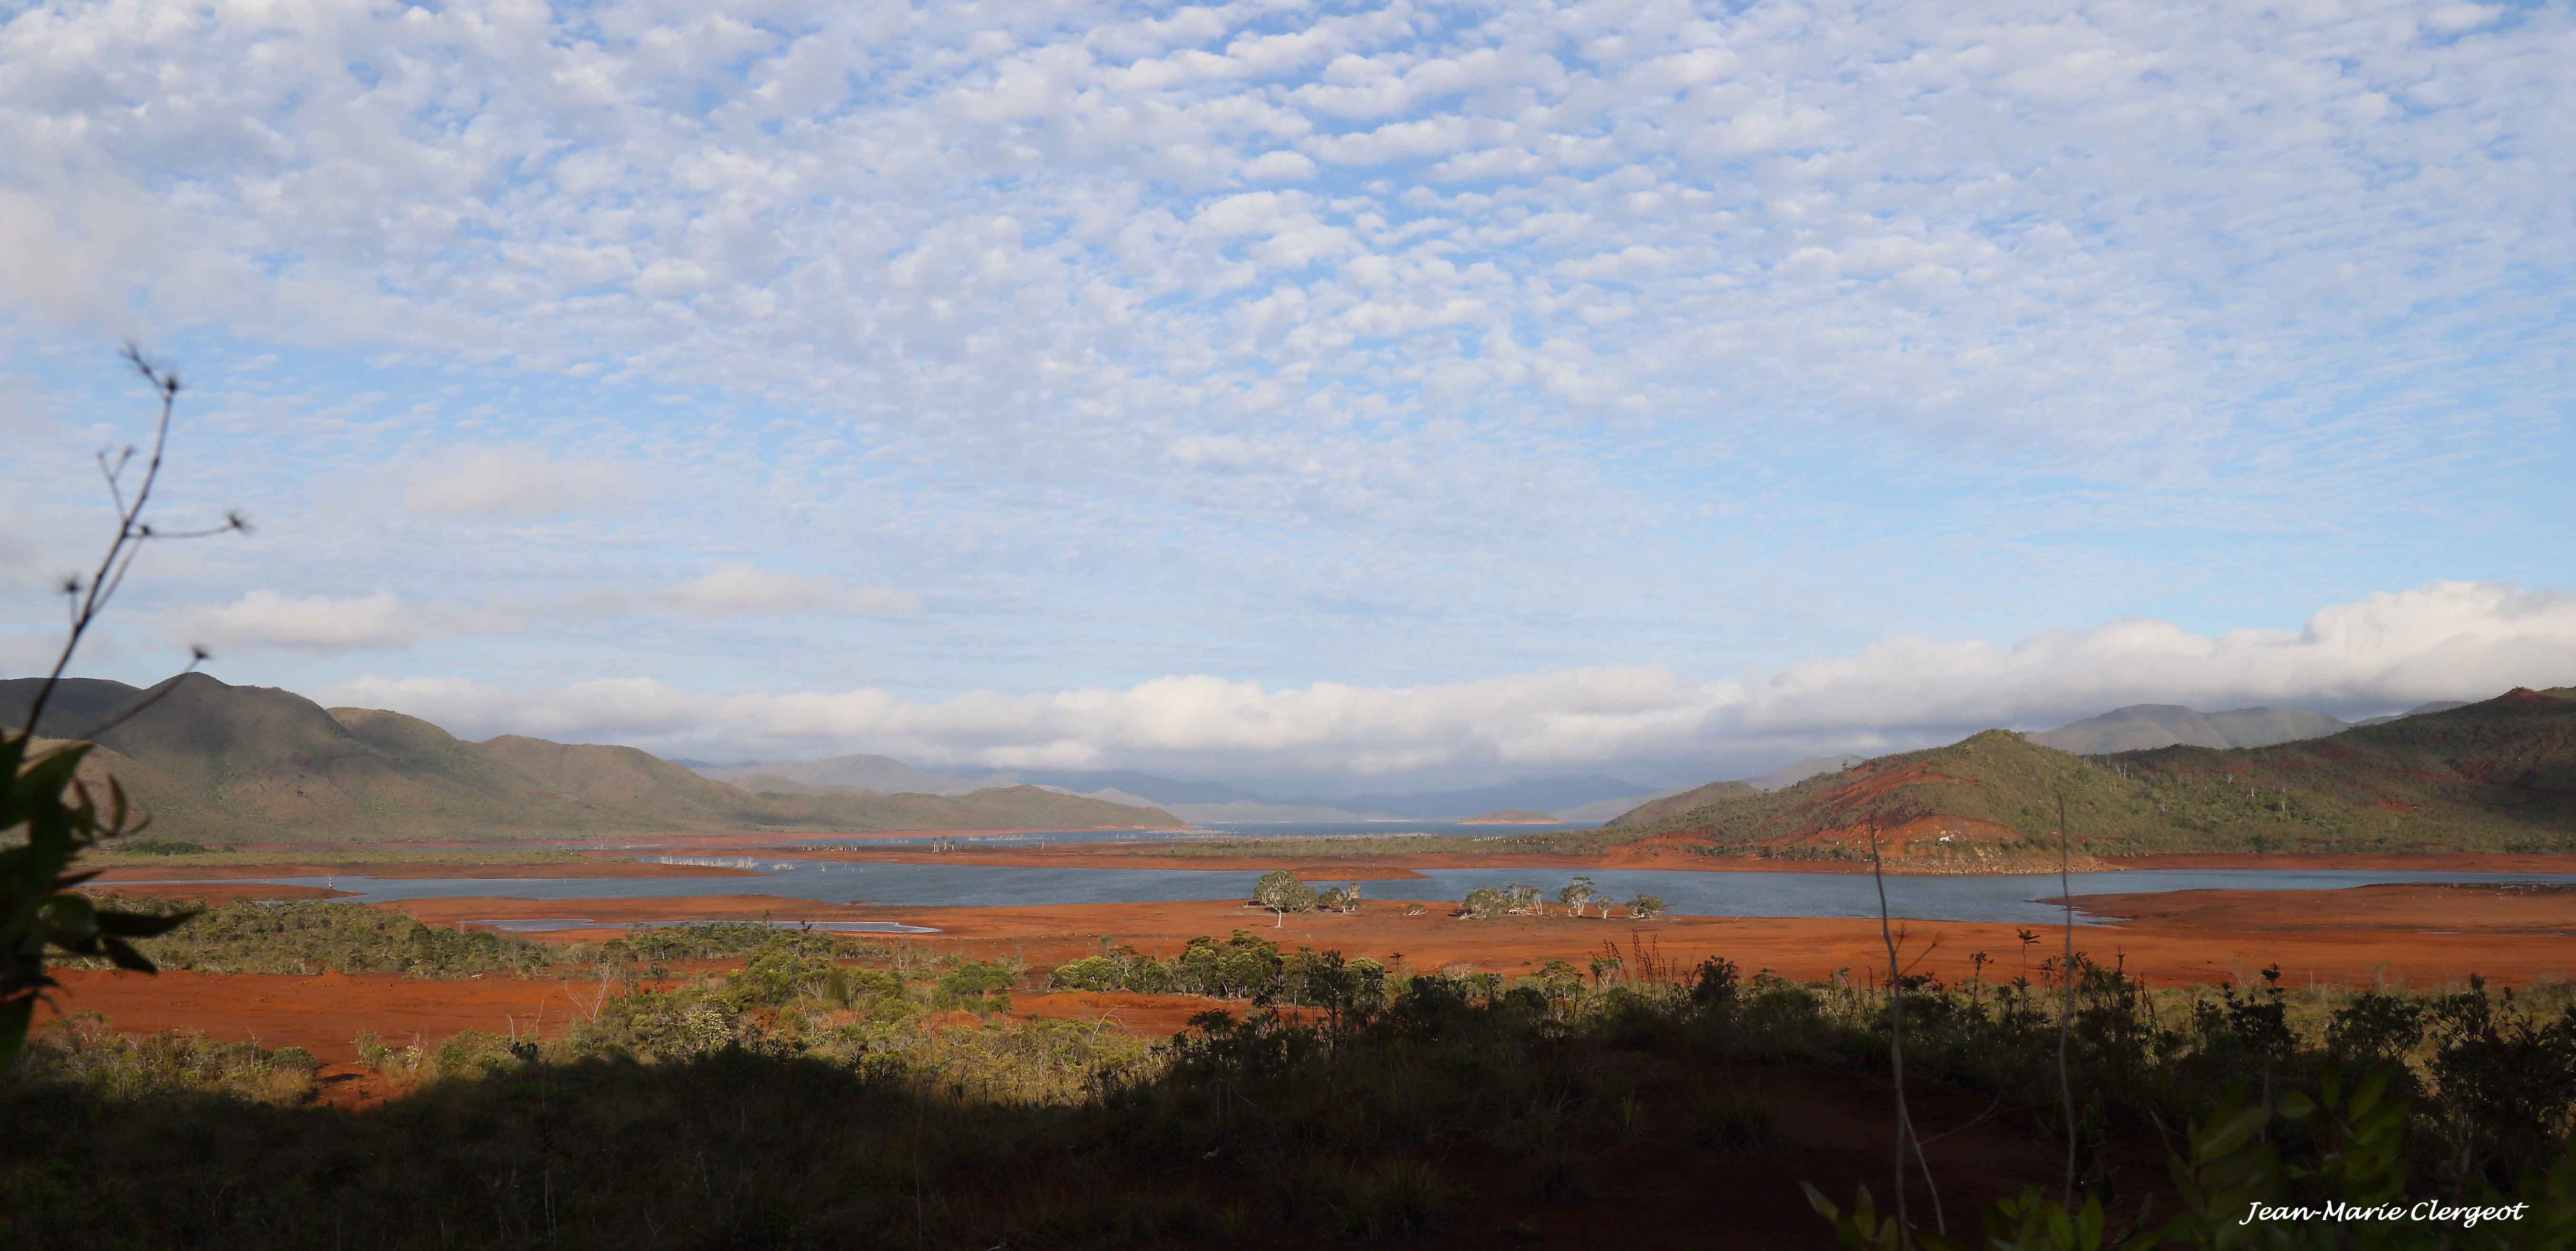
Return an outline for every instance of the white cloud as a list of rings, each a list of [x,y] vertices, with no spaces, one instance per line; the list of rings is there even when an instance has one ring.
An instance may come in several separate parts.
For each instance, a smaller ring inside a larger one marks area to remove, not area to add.
[[[1405,688],[1323,683],[1284,689],[1202,675],[1165,677],[1124,687],[908,701],[882,690],[732,695],[689,692],[651,678],[592,681],[552,690],[511,691],[460,678],[361,678],[330,687],[326,703],[397,707],[475,736],[503,732],[625,741],[663,750],[794,756],[870,750],[926,763],[999,767],[1147,767],[1303,777],[1370,775],[1449,767],[1490,767],[1525,773],[1635,761],[1731,763],[1747,769],[1815,749],[1888,749],[1947,739],[1987,726],[2042,728],[2132,702],[2178,702],[2213,710],[2260,703],[2362,711],[2576,682],[2576,596],[2450,581],[2320,610],[2300,629],[2197,635],[2163,622],[2131,621],[2035,636],[2008,645],[1892,638],[1853,656],[1821,658],[1735,680],[1693,679],[1653,666],[1581,669]]]
[[[1293,182],[1304,181],[1315,176],[1317,168],[1313,161],[1301,153],[1283,149],[1265,153],[1247,162],[1241,171],[1247,180],[1263,182]]]
[[[578,508],[620,507],[635,502],[640,490],[632,473],[617,464],[595,461],[562,461],[538,448],[523,446],[462,447],[442,452],[401,472],[403,503],[412,509],[434,515],[496,519],[545,517]]]
[[[1734,717],[1745,727],[1806,732],[1863,724],[1928,727],[2037,722],[2078,717],[2134,702],[2180,703],[2207,709],[2262,703],[2348,710],[2495,694],[2512,687],[2576,684],[2576,595],[2469,582],[2437,582],[2318,611],[2298,630],[2239,629],[2216,635],[2197,635],[2164,622],[2126,619],[2083,631],[2049,631],[2004,647],[1977,641],[1887,640],[1853,657],[1802,662],[1750,685]]]
[[[323,652],[392,650],[409,646],[423,634],[422,620],[390,593],[381,591],[363,598],[292,597],[270,589],[256,589],[233,602],[184,614],[182,630],[188,643],[201,643],[219,653],[236,650],[280,649]]]
[[[663,591],[657,598],[661,604],[688,614],[704,617],[809,614],[898,615],[920,611],[918,595],[885,588],[849,588],[825,578],[767,572],[740,565],[727,565]]]

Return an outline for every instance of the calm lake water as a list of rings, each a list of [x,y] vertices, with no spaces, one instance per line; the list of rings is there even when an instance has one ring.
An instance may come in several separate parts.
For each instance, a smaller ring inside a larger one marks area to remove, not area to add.
[[[1146,870],[922,864],[856,864],[769,857],[665,856],[654,859],[752,869],[756,877],[527,879],[379,879],[350,876],[263,879],[282,884],[334,887],[368,903],[438,897],[485,897],[563,901],[755,894],[821,902],[925,906],[996,906],[1246,899],[1258,874],[1247,870]],[[1621,900],[1642,892],[1661,896],[1674,914],[1814,918],[1876,916],[1877,890],[1867,874],[1747,873],[1604,869],[1588,872],[1600,891]],[[2380,883],[2543,882],[2576,886],[2576,875],[2329,870],[2156,870],[2072,875],[2074,893],[2141,893],[2216,888],[2271,890],[2342,888]],[[2057,922],[2063,911],[2037,901],[2059,894],[2056,875],[1892,876],[1885,880],[1889,911],[1902,918],[2029,924]],[[1444,869],[1423,871],[1422,878],[1366,882],[1364,890],[1373,897],[1455,901],[1477,886],[1528,883],[1550,897],[1580,869]]]

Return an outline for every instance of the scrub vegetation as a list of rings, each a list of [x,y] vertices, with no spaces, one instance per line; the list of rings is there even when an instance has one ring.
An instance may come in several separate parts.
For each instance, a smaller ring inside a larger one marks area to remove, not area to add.
[[[2576,998],[2566,986],[2424,994],[2297,992],[2279,985],[2157,990],[2079,952],[2000,980],[1799,983],[1713,959],[1685,966],[1634,940],[1577,968],[1557,961],[1524,978],[1412,969],[1269,944],[1254,932],[1194,941],[1167,959],[1117,947],[1046,970],[931,956],[908,947],[740,924],[651,930],[553,955],[599,972],[598,992],[574,1023],[542,1039],[473,1033],[437,1040],[359,1040],[365,1062],[411,1091],[373,1111],[339,1111],[316,1100],[311,1056],[175,1035],[128,1041],[80,1017],[40,1031],[0,1094],[0,1235],[16,1245],[1116,1246],[1256,1240],[1283,1228],[1362,1243],[1509,1232],[1509,1213],[1584,1209],[1603,1191],[1600,1152],[1630,1148],[1739,1159],[1758,1169],[1797,1112],[1762,1099],[1766,1071],[1825,1071],[1873,1081],[1888,1071],[1891,993],[1904,995],[1905,1061],[1916,1090],[1951,1091],[2043,1140],[2059,1123],[2058,1006],[2070,1000],[2068,1063],[2081,1158],[2077,1191],[2121,1226],[2174,1231],[2177,1246],[2220,1245],[2212,1222],[2246,1193],[2285,1203],[2353,1181],[2353,1135],[2391,1148],[2368,1184],[2456,1197],[2517,1196],[2540,1206],[2454,1245],[2543,1246],[2536,1233],[2576,1229],[2576,1166],[2565,1162],[2576,1089]],[[1011,1020],[1010,996],[1036,988],[1207,996],[1194,1028],[1156,1046],[1085,1021]],[[298,904],[317,924],[254,932],[210,912],[194,952],[307,951],[296,933],[339,932],[353,961],[418,949],[407,927],[336,926],[350,905]],[[737,968],[672,975],[660,966],[703,957],[739,960]],[[1847,1236],[1859,1236],[1859,1206],[1828,1203]],[[538,946],[495,939],[503,965]]]

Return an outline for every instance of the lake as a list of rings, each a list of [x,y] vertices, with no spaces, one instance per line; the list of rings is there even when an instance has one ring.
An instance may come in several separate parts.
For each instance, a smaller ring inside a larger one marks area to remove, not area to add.
[[[1256,870],[1168,870],[827,862],[778,857],[665,856],[659,860],[749,868],[758,876],[695,878],[525,878],[380,879],[354,876],[272,878],[272,883],[336,888],[367,904],[425,898],[480,897],[573,901],[754,894],[820,902],[953,907],[1248,899]],[[1417,879],[1366,882],[1363,890],[1377,899],[1457,900],[1476,887],[1527,883],[1549,898],[1576,873],[1588,873],[1600,891],[1620,901],[1642,892],[1660,896],[1674,914],[1819,918],[1877,916],[1877,890],[1870,875],[1781,872],[1742,873],[1619,869],[1432,869]],[[2070,878],[2073,893],[2140,893],[2203,889],[2312,890],[2390,883],[2576,882],[2576,874],[2517,874],[2378,870],[2159,870],[2077,873]],[[1890,914],[1907,919],[2032,924],[2056,924],[2063,910],[2037,901],[2060,893],[2056,874],[1973,876],[1888,876],[1886,888]],[[2095,923],[2079,910],[2078,923]]]

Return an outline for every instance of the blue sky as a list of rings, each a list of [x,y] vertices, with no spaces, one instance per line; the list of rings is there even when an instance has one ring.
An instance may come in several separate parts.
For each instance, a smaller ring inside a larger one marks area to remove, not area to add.
[[[220,677],[425,714],[468,734],[520,731],[732,758],[878,750],[933,764],[1101,766],[1359,784],[1598,769],[1687,782],[1819,751],[1910,745],[1993,724],[2040,727],[2137,700],[2367,712],[2576,679],[2569,422],[2576,384],[2576,8],[2324,1],[2254,12],[2197,5],[893,6],[105,3],[0,8],[0,427],[14,453],[0,469],[0,667],[35,668],[59,616],[45,588],[92,547],[106,512],[86,458],[149,412],[111,353],[133,335],[189,376],[169,518],[246,508],[260,531],[153,554],[84,671],[149,681],[202,641]]]

